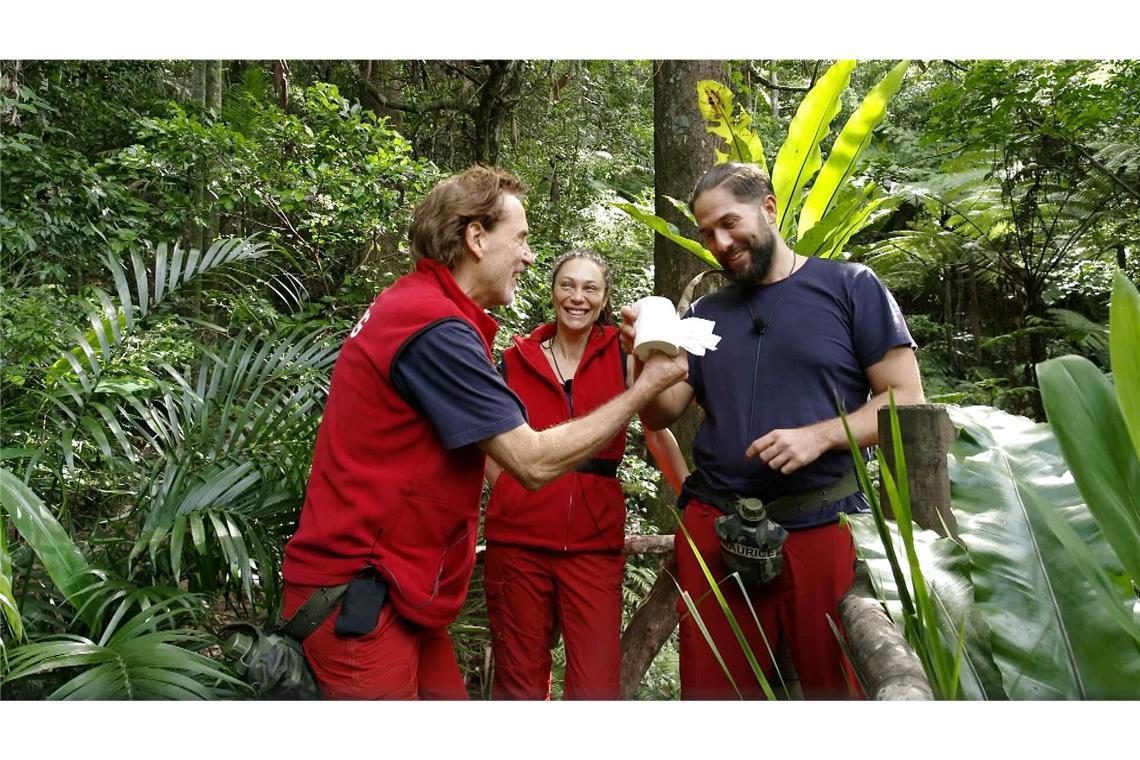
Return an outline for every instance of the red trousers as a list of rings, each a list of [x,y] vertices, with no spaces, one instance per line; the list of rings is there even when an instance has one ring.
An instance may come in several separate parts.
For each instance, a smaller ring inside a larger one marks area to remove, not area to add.
[[[783,546],[784,563],[781,574],[768,585],[749,591],[755,619],[734,577],[724,580],[730,573],[722,561],[713,521],[724,513],[712,506],[692,499],[683,511],[684,525],[721,590],[756,659],[778,698],[784,697],[769,651],[775,652],[780,637],[785,638],[806,699],[851,699],[855,679],[827,620],[828,614],[842,632],[836,606],[852,583],[855,554],[849,531],[835,524],[790,532]],[[675,541],[679,585],[690,595],[741,695],[749,700],[765,698],[762,689],[682,530],[677,531]],[[683,600],[679,600],[680,622],[680,674],[682,699],[737,699],[737,694]],[[764,643],[756,624],[758,618],[769,646]]]
[[[495,665],[492,686],[493,699],[550,699],[552,650],[556,635],[556,625],[560,625],[566,652],[566,667],[563,694],[566,700],[617,699],[620,695],[620,646],[624,557],[623,553],[566,553],[501,544],[488,544],[484,559],[484,584]]]
[[[339,700],[366,700],[469,699],[446,628],[424,628],[410,624],[398,615],[389,602],[382,609],[376,628],[362,637],[344,638],[336,636],[334,628],[337,615],[335,611],[321,626],[304,640],[303,647],[324,699]],[[315,592],[316,587],[285,583],[283,614],[287,618]]]

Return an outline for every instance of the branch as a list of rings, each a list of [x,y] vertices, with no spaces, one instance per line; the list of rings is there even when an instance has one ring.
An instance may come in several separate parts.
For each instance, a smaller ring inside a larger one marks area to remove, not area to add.
[[[1049,130],[1048,133],[1076,150],[1096,168],[1132,197],[1140,201],[1140,191],[1130,185],[1096,158],[1089,150],[1082,145],[1072,140],[1057,130]],[[1023,109],[1019,109],[1023,117],[1032,124],[1043,131],[1047,130],[1045,125]]]
[[[839,603],[839,614],[849,642],[853,663],[865,686],[866,696],[872,700],[933,700],[933,695],[929,681],[915,652],[884,610],[883,606],[875,596],[865,564],[860,562],[851,588]]]
[[[672,533],[662,535],[626,535],[625,540],[625,554],[663,554],[673,551],[674,537]]]
[[[450,110],[467,112],[470,108],[470,102],[439,100],[429,101],[425,103],[413,103],[395,100],[384,94],[374,82],[364,79],[364,84],[368,92],[382,107],[405,112],[422,114],[424,113]]]
[[[762,85],[770,90],[786,92],[808,92],[810,87],[801,87],[780,85],[773,82],[763,75],[753,62],[749,64],[754,78]]]

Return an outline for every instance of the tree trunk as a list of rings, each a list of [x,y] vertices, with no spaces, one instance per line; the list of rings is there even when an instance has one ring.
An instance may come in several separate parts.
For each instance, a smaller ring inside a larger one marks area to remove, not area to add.
[[[206,96],[206,106],[215,116],[220,115],[222,109],[224,85],[224,65],[222,60],[217,60],[208,62],[207,71]],[[205,250],[220,233],[221,219],[217,204],[211,204],[206,216],[206,223],[202,234],[201,249]],[[208,186],[209,180],[210,167],[206,164],[202,182]]]
[[[478,101],[472,116],[475,128],[474,156],[478,163],[497,164],[502,141],[502,128],[510,117],[523,82],[523,77],[527,63],[523,61],[503,61],[498,60],[488,62],[488,75],[479,90]]]
[[[654,65],[654,124],[655,214],[677,225],[683,234],[695,235],[694,226],[665,199],[666,195],[686,201],[697,180],[713,163],[715,144],[707,132],[697,107],[696,82],[702,79],[723,79],[721,62],[713,61],[656,61]],[[658,573],[657,579],[622,635],[622,699],[628,699],[635,693],[653,660],[678,624],[675,558],[670,554]],[[688,282],[705,267],[680,247],[660,236],[654,238],[655,294],[668,297],[676,303]],[[656,509],[649,517],[663,533],[671,533],[674,522],[672,507],[677,497],[662,478],[659,482],[659,494]],[[687,459],[691,464],[691,443],[699,423],[698,411],[693,407],[671,427]]]
[[[676,565],[675,557],[670,553],[659,570],[654,584],[641,603],[621,637],[621,699],[626,700],[632,698],[657,654],[678,624],[679,618],[676,606],[678,594],[675,583]]]
[[[975,363],[981,363],[982,347],[981,349],[982,337],[981,312],[979,303],[976,273],[968,272],[970,297],[970,320],[973,340],[974,356]]]
[[[708,133],[697,106],[696,83],[703,79],[724,79],[721,61],[654,61],[654,129],[655,213],[660,217],[674,223],[683,234],[696,237],[695,227],[665,197],[669,196],[685,201],[702,174],[713,165],[716,139]],[[660,236],[654,236],[655,295],[667,297],[676,302],[689,281],[706,267],[703,263],[675,244]],[[699,424],[699,412],[695,407],[688,410],[671,428],[691,465],[691,443]],[[673,520],[671,507],[677,496],[662,482],[657,507],[651,518],[663,533],[671,531]],[[717,278],[707,278],[706,282],[713,286],[721,284]]]
[[[283,111],[287,111],[289,100],[289,72],[287,64],[285,60],[275,60],[273,69],[274,87],[277,104]]]
[[[923,528],[957,538],[957,523],[952,511],[947,455],[957,433],[944,406],[933,404],[896,406],[907,471],[907,480],[913,521]],[[895,475],[896,469],[889,407],[883,406],[878,411],[879,448],[891,473]],[[879,499],[888,517],[895,519],[884,485],[880,482]]]
[[[192,70],[191,99],[203,110],[207,107],[208,91],[208,72],[211,61],[198,60],[194,61]],[[199,214],[204,205],[206,183],[204,162],[199,162],[194,187],[194,215]],[[200,250],[204,249],[205,229],[203,225],[192,219],[186,230],[186,237],[190,248]]]
[[[933,694],[920,662],[898,627],[891,620],[874,594],[865,563],[858,562],[853,586],[840,601],[838,610],[850,647],[853,665],[860,676],[869,700],[933,700]]]
[[[369,60],[364,63],[362,79],[372,83],[378,90],[391,101],[403,100],[398,74],[399,61],[390,60]],[[401,110],[385,106],[379,101],[366,84],[362,82],[360,89],[361,102],[379,116],[387,118],[391,126],[399,131],[403,131],[405,115]]]
[[[222,95],[224,87],[224,71],[223,62],[218,60],[207,62],[206,71],[207,78],[206,85],[206,96],[205,105],[216,113],[220,112],[222,104]]]

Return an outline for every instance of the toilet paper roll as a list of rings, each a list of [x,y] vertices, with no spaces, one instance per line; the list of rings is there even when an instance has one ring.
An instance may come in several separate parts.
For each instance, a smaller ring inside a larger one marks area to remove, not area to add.
[[[635,336],[634,352],[643,362],[654,349],[674,357],[682,349],[697,355],[703,355],[706,350],[714,350],[721,339],[712,332],[715,326],[713,321],[692,317],[683,320],[679,318],[671,301],[667,297],[649,296],[635,303],[639,315],[634,323]]]

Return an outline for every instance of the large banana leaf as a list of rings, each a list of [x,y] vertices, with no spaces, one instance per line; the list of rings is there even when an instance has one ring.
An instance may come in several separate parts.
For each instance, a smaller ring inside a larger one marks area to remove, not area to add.
[[[990,632],[975,604],[968,557],[965,551],[950,539],[941,537],[933,531],[917,529],[913,533],[914,545],[938,615],[939,629],[944,652],[949,657],[954,658],[960,629],[965,639],[960,676],[962,696],[967,699],[1006,700],[999,670],[994,663],[990,645]],[[900,601],[899,590],[872,515],[866,513],[846,516],[860,557],[867,565],[874,590],[897,625],[904,628],[903,606]],[[894,521],[888,521],[888,530],[897,554],[902,554],[902,541]],[[900,562],[900,568],[908,585],[913,584],[910,568]]]
[[[68,534],[33,491],[22,481],[8,470],[0,467],[0,504],[10,517],[15,528],[32,549],[56,586],[77,609],[87,625],[93,629],[97,622],[94,612],[84,604],[92,579],[96,574]]]
[[[720,269],[721,265],[711,253],[698,243],[681,235],[676,226],[669,222],[630,203],[620,202],[611,205],[624,211],[635,219],[650,227],[655,232],[685,249],[712,267]]]
[[[800,207],[802,192],[822,164],[821,143],[830,132],[831,123],[840,110],[840,96],[849,84],[850,75],[856,64],[854,60],[841,60],[834,63],[804,98],[789,126],[787,136],[779,151],[773,168],[772,181],[779,210],[779,229],[782,237],[789,238],[796,210]]]
[[[831,148],[827,160],[803,205],[798,224],[797,234],[800,238],[819,221],[833,204],[852,173],[858,160],[870,141],[874,129],[885,117],[887,102],[898,91],[910,61],[902,61],[889,72],[866,97],[861,105],[850,117]]]
[[[1112,387],[1097,367],[1083,357],[1068,355],[1043,362],[1036,367],[1046,414],[1085,501],[1131,578],[1140,582],[1140,463],[1130,443],[1129,433]]]
[[[1119,406],[1132,443],[1136,458],[1140,459],[1140,292],[1119,269],[1114,276],[1114,284],[1110,307],[1110,345],[1111,363]],[[1132,491],[1134,498],[1140,498],[1140,492]]]
[[[1092,560],[1113,580],[1118,604],[1129,610],[1133,601],[1119,562],[1098,528],[1071,478],[1050,426],[985,407],[948,408],[960,433],[949,461],[953,505],[961,537],[968,550],[977,605],[991,631],[993,658],[1002,674],[1005,691],[1013,699],[1095,699],[1140,697],[1140,647],[1105,603],[1100,594],[1041,516],[1041,509],[1049,509],[1068,524],[1090,550]]]

